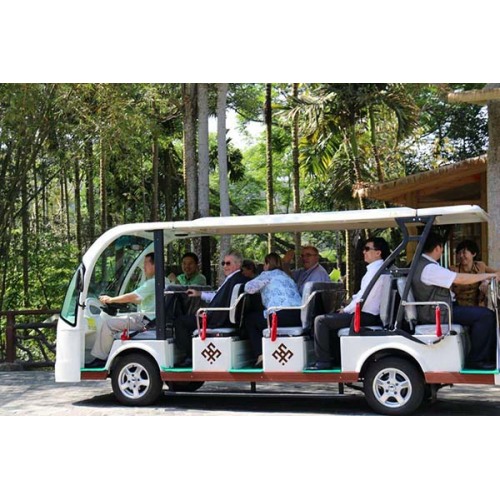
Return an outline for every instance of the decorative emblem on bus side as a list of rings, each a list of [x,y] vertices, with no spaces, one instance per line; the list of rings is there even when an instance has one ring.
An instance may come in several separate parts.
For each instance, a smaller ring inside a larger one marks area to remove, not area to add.
[[[294,354],[291,350],[287,348],[285,344],[281,344],[272,354],[273,357],[280,363],[281,363],[283,367],[294,355]]]
[[[201,353],[204,358],[211,364],[213,364],[222,354],[220,350],[216,348],[216,346],[212,343],[210,343]]]

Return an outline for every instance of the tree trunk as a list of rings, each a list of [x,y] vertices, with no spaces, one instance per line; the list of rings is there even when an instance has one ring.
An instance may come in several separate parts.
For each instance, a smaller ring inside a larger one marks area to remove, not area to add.
[[[86,194],[86,199],[88,222],[88,230],[87,235],[88,239],[87,241],[91,244],[95,239],[96,216],[95,211],[94,182],[93,155],[93,148],[92,143],[89,139],[85,145],[85,150]]]
[[[158,138],[155,132],[153,136],[152,151],[152,160],[153,170],[152,177],[153,185],[151,205],[151,212],[150,221],[159,221],[158,215],[159,185],[159,155]]]
[[[272,84],[266,84],[265,110],[264,110],[266,129],[266,176],[267,182],[266,187],[267,191],[267,211],[269,215],[274,214],[274,202],[273,179],[272,148],[272,105],[271,96]],[[274,241],[273,236],[270,232],[268,235],[268,252],[274,251]]]
[[[36,236],[40,234],[40,223],[39,204],[38,181],[37,169],[33,167],[33,174],[34,196],[34,201],[33,199],[34,207],[34,216],[35,220],[34,222],[35,232]]]
[[[208,84],[204,83],[198,83],[198,146],[199,160],[198,183],[198,212],[201,217],[209,216],[209,144],[208,121],[209,117],[208,102]]]
[[[0,240],[0,265],[2,268],[2,272],[0,272],[0,277],[1,281],[0,286],[0,311],[4,310],[3,309],[3,303],[6,291],[7,275],[9,260],[9,253],[11,234],[11,226],[2,234],[2,238]]]
[[[81,185],[81,174],[79,160],[77,157],[74,164],[75,188],[75,202],[76,234],[76,238],[78,258],[79,262],[81,259],[83,250],[82,231],[81,199],[81,193],[80,195]]]
[[[293,117],[292,130],[292,151],[293,173],[293,197],[294,213],[301,213],[300,202],[300,176],[299,153],[299,116],[297,112]],[[301,247],[301,233],[295,233],[294,237],[295,247],[295,255],[300,255]],[[298,99],[298,92],[299,84],[294,82],[293,87],[293,95],[294,99]]]
[[[171,144],[165,151],[163,155],[164,164],[165,180],[164,194],[165,206],[165,221],[173,221],[174,190],[174,185],[173,180],[175,173],[175,168],[173,162],[172,157]]]
[[[352,295],[352,288],[354,279],[353,274],[353,263],[351,242],[350,233],[349,229],[344,231],[345,241],[346,275],[345,283],[346,291],[346,298],[351,297]]]
[[[376,137],[376,131],[373,107],[369,105],[369,108],[370,134],[372,145],[373,152],[376,165],[377,171],[378,182],[384,182],[384,174],[380,159]]]
[[[71,234],[70,211],[69,193],[68,186],[68,181],[65,164],[63,164],[62,177],[63,177],[64,199],[65,200],[64,211],[66,227],[66,234],[68,243],[72,242],[71,241]]]
[[[107,193],[106,172],[107,168],[106,153],[105,151],[102,136],[100,142],[100,154],[99,169],[100,191],[100,208],[101,234],[105,232],[107,228]]]
[[[217,133],[218,153],[219,175],[220,197],[220,210],[221,216],[230,216],[229,184],[228,179],[227,151],[226,128],[226,112],[228,85],[227,83],[217,84]],[[220,254],[222,258],[229,253],[231,245],[231,235],[225,235],[221,237]],[[222,268],[220,268],[219,275],[219,283],[223,278]]]
[[[23,280],[23,303],[24,307],[28,308],[30,303],[29,294],[29,235],[30,231],[29,224],[29,216],[27,194],[27,180],[25,176],[22,185],[21,195],[22,201],[22,246]]]
[[[42,209],[42,226],[44,230],[47,227],[48,223],[48,209],[47,190],[46,175],[45,166],[42,166],[41,173],[41,182],[42,186],[41,187]]]
[[[208,84],[204,83],[198,83],[198,147],[199,159],[198,182],[198,210],[199,216],[204,217],[209,216],[209,145],[208,122],[209,117],[208,102]],[[208,238],[201,238],[194,241],[196,253],[201,254],[201,265],[203,274],[209,279],[211,273],[210,266],[210,254]]]
[[[183,117],[183,156],[184,178],[186,205],[186,217],[189,221],[193,219],[197,210],[197,203],[198,181],[196,157],[196,84],[192,83],[182,85],[183,97],[183,106],[184,110]]]

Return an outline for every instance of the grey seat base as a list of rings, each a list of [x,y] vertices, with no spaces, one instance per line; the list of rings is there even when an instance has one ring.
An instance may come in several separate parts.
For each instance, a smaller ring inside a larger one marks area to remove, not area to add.
[[[232,327],[222,327],[220,328],[207,328],[206,333],[207,337],[228,337],[235,336],[236,330],[236,328]],[[200,335],[200,330],[196,329],[193,333],[193,336],[196,337]]]
[[[281,327],[277,329],[277,336],[280,337],[284,336],[287,337],[294,337],[303,335],[305,332],[305,328],[298,326],[296,327]],[[271,336],[270,329],[266,328],[263,332],[263,338],[270,338]]]

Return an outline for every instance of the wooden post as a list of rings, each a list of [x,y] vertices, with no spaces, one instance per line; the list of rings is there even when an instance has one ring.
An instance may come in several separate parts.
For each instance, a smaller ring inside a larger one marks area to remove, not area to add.
[[[491,218],[488,230],[488,238],[489,242],[488,251],[488,262],[490,266],[496,269],[500,268],[500,249],[497,236],[500,229],[500,101],[489,101],[488,107],[489,141],[488,156],[487,179],[487,194],[488,212]]]

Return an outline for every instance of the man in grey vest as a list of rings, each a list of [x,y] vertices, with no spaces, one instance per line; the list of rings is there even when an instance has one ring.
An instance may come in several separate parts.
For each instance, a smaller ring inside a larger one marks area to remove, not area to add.
[[[452,294],[450,290],[452,284],[465,285],[500,277],[500,273],[484,273],[480,274],[458,273],[449,270],[437,264],[443,252],[444,244],[443,238],[438,234],[431,232],[427,238],[423,249],[423,253],[417,263],[415,273],[412,280],[412,288],[416,301],[444,301],[450,305],[452,310],[452,321],[457,324],[465,325],[470,327],[471,349],[466,364],[467,368],[488,370],[496,368],[496,318],[494,312],[485,307],[459,306],[454,303]],[[422,324],[435,323],[435,306],[418,306],[418,321]],[[447,313],[444,307],[441,313],[442,323],[447,323]]]

